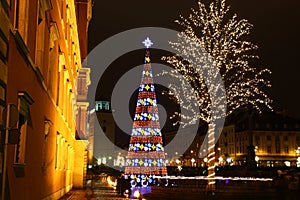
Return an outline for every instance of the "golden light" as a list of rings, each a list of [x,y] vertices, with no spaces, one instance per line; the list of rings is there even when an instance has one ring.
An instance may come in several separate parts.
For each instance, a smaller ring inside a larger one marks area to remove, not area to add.
[[[259,161],[259,157],[257,156],[255,156],[255,161],[258,162]]]
[[[114,189],[117,185],[117,180],[115,180],[113,181],[109,175],[107,178],[107,182],[110,187],[114,187]]]
[[[140,198],[141,194],[139,190],[136,190],[133,195],[135,199],[136,198]]]
[[[220,164],[223,160],[223,159],[220,155],[219,160]]]

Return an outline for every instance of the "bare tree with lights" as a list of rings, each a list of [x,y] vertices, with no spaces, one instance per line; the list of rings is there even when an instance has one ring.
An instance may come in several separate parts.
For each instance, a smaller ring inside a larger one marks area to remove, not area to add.
[[[192,124],[201,119],[208,123],[207,147],[208,169],[208,178],[213,178],[208,180],[208,188],[214,191],[215,185],[214,177],[215,175],[215,143],[216,121],[220,118],[225,117],[237,109],[243,106],[250,105],[259,112],[264,108],[271,109],[271,101],[266,92],[267,88],[271,87],[270,82],[265,78],[272,73],[269,69],[258,67],[253,62],[259,58],[255,53],[258,48],[258,46],[249,41],[247,36],[249,36],[252,26],[247,20],[243,19],[239,20],[236,14],[230,15],[229,12],[230,7],[226,4],[226,0],[215,0],[207,7],[199,0],[197,9],[191,9],[190,15],[186,18],[182,16],[176,21],[184,30],[179,34],[177,42],[171,42],[172,48],[178,52],[177,55],[167,56],[162,58],[174,67],[174,73],[168,74],[177,79],[182,79],[182,75],[189,84],[171,84],[172,92],[172,98],[183,105],[180,109],[185,109],[189,111],[188,115],[176,112],[172,118],[177,120],[176,123]],[[225,96],[219,95],[222,90],[221,83],[217,81],[217,75],[210,72],[208,63],[213,63],[221,77]],[[191,85],[195,97],[186,98],[185,94],[191,91]],[[225,108],[214,108],[219,102],[225,102]],[[219,113],[213,113],[217,110],[226,110],[225,114]],[[195,101],[197,105],[198,111],[193,108],[195,105]]]

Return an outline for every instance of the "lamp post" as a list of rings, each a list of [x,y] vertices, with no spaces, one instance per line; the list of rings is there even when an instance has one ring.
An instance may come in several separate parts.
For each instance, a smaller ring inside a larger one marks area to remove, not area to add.
[[[193,158],[191,159],[192,167],[194,167],[194,165],[195,159]]]
[[[255,156],[255,160],[257,163],[257,168],[259,165],[259,157],[257,156]]]
[[[219,164],[221,167],[223,160],[222,156],[221,155],[219,158]]]
[[[203,160],[204,162],[204,166],[206,167],[208,159],[206,156]]]

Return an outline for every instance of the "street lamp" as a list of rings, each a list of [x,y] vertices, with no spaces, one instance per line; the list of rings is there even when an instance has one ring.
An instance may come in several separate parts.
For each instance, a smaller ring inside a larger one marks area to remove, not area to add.
[[[193,158],[191,160],[193,168],[194,166],[195,159]]]
[[[258,160],[259,162],[259,157],[257,156],[255,156],[255,160],[257,163],[257,168],[259,165]]]
[[[207,164],[206,164],[208,160],[206,156],[203,160],[204,162],[204,166],[205,168]]]
[[[257,156],[255,156],[255,161],[258,162],[259,161],[259,157]]]
[[[223,159],[221,155],[219,158],[219,165],[221,165],[223,161]]]

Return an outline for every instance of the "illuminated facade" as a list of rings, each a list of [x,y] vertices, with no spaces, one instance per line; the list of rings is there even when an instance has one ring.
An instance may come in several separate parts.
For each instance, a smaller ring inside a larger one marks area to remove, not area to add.
[[[282,166],[296,166],[300,167],[298,159],[300,156],[300,122],[281,113],[268,112],[261,115],[254,114],[250,114],[246,117],[236,117],[236,119],[240,119],[233,125],[229,125],[225,126],[218,142],[219,154],[221,157],[219,164],[246,165],[247,156],[249,156],[249,146],[253,146],[253,150],[255,153],[255,160],[259,166],[271,167]]]
[[[268,167],[289,166],[300,167],[300,121],[289,117],[285,114],[272,112],[266,112],[260,115],[259,114],[240,113],[235,113],[228,118],[226,124],[223,128],[215,149],[216,155],[216,165],[220,166],[227,165],[238,165],[247,166],[247,160],[253,155],[252,161],[256,161],[255,166]],[[204,139],[204,134],[200,134],[198,133],[190,146],[183,155],[178,155],[175,148],[172,152],[176,155],[166,155],[167,161],[167,166],[174,166],[203,167],[208,165],[208,158],[202,156],[206,154],[206,148],[200,153],[200,148]],[[176,132],[170,132],[165,134],[165,141],[167,145],[176,135]],[[190,134],[189,130],[186,130],[186,134]],[[200,132],[204,133],[207,131],[202,131]]]
[[[17,105],[19,112],[19,118],[17,126],[19,133],[16,144],[9,144],[7,158],[7,183],[6,188],[10,190],[10,199],[58,199],[73,187],[84,187],[84,179],[86,167],[86,157],[87,153],[84,142],[76,139],[76,132],[84,132],[86,127],[82,127],[76,131],[76,116],[81,108],[80,99],[81,92],[77,92],[78,85],[77,80],[83,71],[81,67],[82,60],[86,55],[87,37],[86,33],[91,14],[91,0],[10,0],[1,0],[0,6],[1,24],[1,31],[6,34],[0,34],[0,38],[7,37],[6,43],[9,47],[7,59],[2,60],[2,52],[6,49],[2,48],[2,40],[0,44],[1,48],[0,59],[1,80],[0,85],[6,87],[6,99],[0,89],[1,104],[3,107],[3,101]],[[2,23],[3,18],[7,24]]]
[[[7,66],[8,56],[9,34],[10,24],[8,12],[10,2],[9,0],[5,0],[0,2],[0,17],[1,21],[0,26],[0,132],[1,130],[0,135],[2,139],[3,137],[3,133],[2,131],[5,125],[2,118],[4,109],[6,104],[6,96],[7,74],[8,67]],[[2,169],[3,161],[3,147],[1,142],[0,147],[0,176],[2,179],[2,173],[3,173]]]

